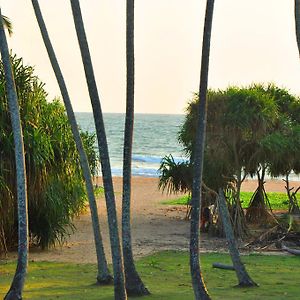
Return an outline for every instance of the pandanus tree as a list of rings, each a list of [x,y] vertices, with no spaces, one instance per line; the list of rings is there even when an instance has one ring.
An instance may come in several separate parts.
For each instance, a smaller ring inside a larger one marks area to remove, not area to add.
[[[22,293],[24,285],[28,261],[28,233],[27,190],[26,178],[25,159],[22,128],[20,117],[19,107],[16,89],[14,81],[8,46],[4,29],[3,22],[0,22],[0,45],[1,55],[3,63],[6,81],[6,89],[9,105],[14,140],[15,154],[16,172],[17,176],[16,176],[18,212],[18,258],[16,271],[10,288],[5,298],[7,300],[11,300],[22,299]],[[0,11],[0,16],[1,15],[1,8]]]
[[[265,163],[259,159],[263,157],[263,152],[260,142],[274,124],[277,116],[277,106],[273,98],[258,89],[252,88],[229,88],[226,92],[228,97],[227,101],[226,114],[223,125],[225,135],[223,139],[226,151],[229,154],[228,157],[234,168],[236,188],[235,204],[236,208],[233,219],[234,223],[234,227],[238,236],[243,237],[248,233],[247,228],[244,222],[244,215],[242,210],[240,194],[242,183],[248,174],[258,173],[259,168],[263,169],[260,177],[259,192],[263,186],[265,169]]]
[[[259,164],[258,158],[260,157],[261,149],[260,141],[265,135],[274,122],[277,115],[276,105],[271,97],[258,90],[247,88],[231,87],[223,91],[209,91],[208,96],[207,128],[206,132],[207,136],[207,141],[205,149],[205,157],[204,168],[205,182],[208,186],[216,191],[221,187],[228,191],[226,196],[230,197],[231,206],[230,210],[233,220],[234,228],[236,236],[244,237],[247,233],[247,228],[241,204],[240,193],[242,183],[249,173],[255,173]],[[198,99],[198,94],[189,105],[187,116],[179,135],[180,142],[184,145],[186,150],[193,159],[194,153],[193,147],[195,143],[196,119]]]
[[[287,145],[287,139],[291,138],[291,127],[299,121],[299,107],[297,98],[290,94],[286,89],[280,88],[272,84],[254,84],[248,89],[256,91],[268,99],[269,104],[261,107],[257,114],[263,115],[263,111],[269,111],[273,113],[267,117],[265,114],[265,120],[257,131],[261,132],[260,136],[257,140],[256,147],[251,151],[255,153],[252,160],[252,168],[251,175],[257,175],[258,182],[258,186],[251,199],[249,207],[247,211],[246,217],[249,222],[267,223],[270,219],[270,215],[268,211],[270,206],[264,187],[265,174],[269,174],[273,176],[280,176],[278,167],[276,172],[273,166],[285,166],[279,169],[286,175],[285,169],[288,169],[292,162],[293,153],[297,153],[297,149],[296,145]]]
[[[88,160],[78,128],[72,105],[63,75],[50,39],[41,11],[38,0],[32,0],[32,4],[45,46],[61,92],[74,139],[79,155],[83,174],[87,191],[91,215],[96,251],[98,270],[97,279],[97,283],[102,284],[106,284],[112,282],[112,277],[109,272],[105,255],[99,221],[96,201],[94,193],[91,173]]]
[[[199,261],[199,227],[201,203],[201,186],[203,174],[203,165],[205,141],[206,120],[207,102],[208,68],[209,69],[210,42],[211,38],[212,25],[214,6],[214,0],[207,0],[205,17],[202,50],[201,69],[200,76],[199,97],[198,120],[197,130],[195,142],[195,147],[193,159],[193,183],[192,187],[191,212],[190,243],[190,267],[195,298],[201,300],[210,299],[209,295],[204,282]]]
[[[105,197],[106,201],[110,238],[111,248],[113,266],[115,294],[115,299],[121,300],[127,298],[125,286],[125,281],[123,261],[120,244],[120,240],[118,230],[118,224],[115,200],[111,171],[108,148],[103,117],[98,90],[94,74],[93,67],[88,44],[81,12],[79,0],[71,0],[71,4],[74,22],[78,40],[88,88],[93,111],[99,150],[103,180]]]
[[[122,240],[126,286],[127,295],[133,295],[140,296],[149,294],[149,292],[143,283],[135,267],[133,256],[130,220],[131,184],[131,176],[132,154],[133,138],[134,116],[134,77],[135,73],[134,71],[135,67],[134,60],[134,0],[126,0],[126,51],[127,73],[126,111],[124,138],[123,165],[123,185],[122,208]]]
[[[289,120],[285,119],[285,122],[283,122],[282,126],[278,131],[274,132],[265,138],[263,142],[263,145],[268,156],[267,163],[268,161],[268,168],[270,175],[276,177],[281,176],[285,177],[286,188],[287,194],[289,201],[289,213],[300,213],[299,203],[297,201],[296,195],[300,188],[290,187],[289,177],[292,172],[299,174],[300,172],[300,161],[299,157],[300,153],[300,124],[294,124]]]

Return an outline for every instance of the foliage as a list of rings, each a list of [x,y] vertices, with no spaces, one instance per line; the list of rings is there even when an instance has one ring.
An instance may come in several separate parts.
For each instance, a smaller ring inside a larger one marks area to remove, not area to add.
[[[300,151],[300,99],[292,95],[286,90],[275,86],[275,85],[270,84],[268,85],[255,85],[255,88],[260,90],[267,95],[273,98],[278,108],[279,114],[275,123],[271,129],[261,142],[265,155],[264,160],[268,166],[269,173],[273,176],[289,175],[292,170],[296,173],[300,172],[300,161],[299,157]]]
[[[171,154],[169,156],[165,156],[162,160],[159,170],[160,174],[159,179],[159,188],[168,193],[179,193],[177,192],[183,193],[191,191],[192,179],[192,167],[188,161],[184,162],[176,162]]]
[[[250,289],[233,287],[237,284],[234,272],[211,268],[213,262],[232,263],[228,254],[203,253],[201,257],[202,266],[210,293],[213,299],[273,299],[299,299],[298,283],[300,279],[299,265],[300,266],[299,258],[294,256],[262,255],[243,255],[242,258],[245,263],[250,274],[254,274],[261,287]],[[46,262],[32,262],[29,266],[28,279],[25,286],[24,299],[91,299],[109,300],[113,298],[113,286],[100,286],[93,285],[96,268],[94,264],[73,264]],[[156,292],[144,299],[192,300],[194,297],[192,289],[188,263],[188,253],[175,251],[165,251],[137,260],[137,268],[145,280],[148,288]],[[0,266],[1,271],[0,282],[0,298],[4,296],[3,292],[8,288],[16,264],[9,262]]]
[[[256,206],[255,211],[259,208],[261,214],[267,210],[267,205],[263,190],[263,184],[266,174],[273,176],[285,175],[287,181],[290,172],[300,173],[300,100],[285,89],[277,87],[273,84],[253,84],[247,87],[230,87],[225,90],[209,91],[208,96],[207,131],[207,142],[205,148],[204,173],[204,181],[206,185],[215,190],[222,188],[230,192],[230,201],[236,212],[232,210],[234,225],[237,235],[243,236],[243,231],[238,229],[244,227],[240,200],[240,191],[241,185],[246,176],[258,176],[258,195],[263,195],[253,201],[251,206]],[[193,161],[197,116],[198,95],[194,94],[193,98],[188,105],[185,120],[180,130],[178,138],[188,156]],[[297,201],[288,193],[291,211],[297,211]],[[250,217],[252,207],[246,212]],[[241,222],[237,221],[240,217]]]
[[[261,149],[259,141],[263,138],[270,127],[275,123],[278,113],[276,104],[273,98],[259,89],[252,86],[248,88],[229,87],[227,90],[209,91],[208,98],[207,132],[206,157],[204,165],[206,176],[206,184],[211,187],[223,187],[226,181],[236,180],[242,172],[245,174],[252,173],[257,167],[258,163],[256,159]],[[186,118],[179,133],[179,139],[185,150],[192,158],[195,139],[195,135],[198,95],[194,93],[194,97],[188,105]]]
[[[30,236],[32,242],[42,247],[46,247],[54,243],[63,241],[69,230],[73,228],[72,217],[84,207],[85,193],[77,151],[63,106],[57,99],[49,103],[46,100],[46,94],[44,86],[35,75],[32,67],[24,65],[22,59],[13,56],[12,60],[15,82],[19,100],[21,119],[23,129],[26,165],[27,172],[29,228]],[[0,200],[0,249],[14,247],[17,242],[17,221],[16,200],[15,167],[13,145],[13,138],[5,90],[5,83],[2,65],[0,71],[0,158],[0,191],[2,196]],[[84,132],[83,138],[94,171],[97,159],[93,149],[94,137]]]
[[[10,36],[11,35],[13,34],[13,27],[11,22],[9,18],[3,15],[2,16],[2,20],[4,27],[5,28],[6,28]]]

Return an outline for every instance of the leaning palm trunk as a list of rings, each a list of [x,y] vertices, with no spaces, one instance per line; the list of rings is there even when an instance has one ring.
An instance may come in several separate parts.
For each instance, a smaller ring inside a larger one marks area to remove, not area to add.
[[[228,210],[226,204],[224,193],[222,189],[219,189],[219,193],[217,198],[218,200],[219,209],[222,220],[223,226],[225,233],[228,246],[232,261],[234,269],[236,273],[239,282],[238,287],[252,287],[258,285],[252,280],[247,272],[245,267],[240,258],[240,256],[234,235],[232,227]]]
[[[132,152],[133,137],[134,115],[134,0],[127,0],[127,6],[126,11],[127,17],[126,28],[126,49],[127,71],[126,119],[125,124],[124,141],[123,164],[123,187],[122,210],[122,239],[124,263],[126,283],[126,290],[129,295],[133,295],[140,296],[149,294],[149,292],[143,283],[135,267],[132,250],[130,219],[131,182],[131,174]]]
[[[93,189],[92,179],[89,165],[86,153],[84,149],[73,110],[71,102],[65,82],[58,62],[51,42],[47,30],[39,5],[38,0],[32,0],[32,3],[42,36],[53,69],[63,98],[67,113],[68,118],[79,155],[89,201],[89,203],[93,228],[96,251],[98,268],[97,281],[100,284],[107,284],[112,281],[112,277],[109,272],[105,255],[102,239],[100,228],[96,201]]]
[[[300,56],[300,0],[295,0],[294,4],[295,22],[295,28],[297,44],[299,53]]]
[[[206,99],[208,76],[210,45],[212,23],[214,4],[214,0],[207,0],[206,9],[203,38],[200,82],[199,95],[199,107],[197,133],[195,143],[195,148],[193,161],[194,165],[193,183],[192,187],[191,214],[190,245],[190,266],[195,299],[197,300],[201,299],[202,300],[210,299],[203,279],[199,262],[199,228],[201,200],[202,200],[201,185],[203,174],[203,164],[205,140],[207,101]]]
[[[13,73],[10,61],[9,51],[2,21],[0,23],[0,47],[6,80],[6,87],[10,113],[11,117],[12,128],[14,139],[15,154],[17,185],[18,218],[18,259],[16,271],[10,288],[4,299],[10,300],[22,299],[22,293],[24,285],[28,261],[28,233],[27,192],[26,177],[25,160],[22,129],[20,118],[19,107],[15,85],[13,77]],[[1,15],[1,8],[0,10],[0,17]]]
[[[81,53],[83,63],[89,92],[94,116],[97,137],[101,163],[101,167],[103,178],[104,189],[107,209],[110,237],[112,257],[114,275],[115,299],[121,300],[127,298],[125,287],[125,283],[123,261],[120,246],[120,241],[118,231],[118,225],[115,200],[109,156],[104,124],[100,101],[96,83],[91,59],[82,17],[81,12],[80,5],[78,0],[71,0],[71,4],[76,31]]]

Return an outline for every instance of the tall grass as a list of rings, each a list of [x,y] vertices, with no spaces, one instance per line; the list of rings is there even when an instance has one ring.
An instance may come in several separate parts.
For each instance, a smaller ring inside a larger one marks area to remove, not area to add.
[[[29,229],[31,242],[44,248],[56,242],[62,242],[73,227],[72,218],[83,208],[85,199],[85,191],[77,151],[63,106],[57,98],[51,102],[46,101],[47,94],[43,85],[35,75],[32,67],[24,65],[22,59],[12,56],[12,63],[20,107],[21,120],[23,129],[28,190],[28,199]],[[17,239],[16,183],[13,139],[5,89],[5,82],[2,63],[0,69],[0,198],[0,252],[16,246]],[[95,170],[97,158],[93,147],[94,137],[84,132],[83,139],[91,160],[92,169]]]

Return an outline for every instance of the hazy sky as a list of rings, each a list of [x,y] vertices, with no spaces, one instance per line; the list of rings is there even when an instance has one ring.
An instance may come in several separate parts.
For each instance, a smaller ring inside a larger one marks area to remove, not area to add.
[[[224,88],[231,84],[243,85],[255,82],[274,82],[289,89],[294,93],[300,94],[300,62],[295,39],[293,6],[294,0],[216,0],[211,47],[209,86],[213,88]],[[136,112],[159,113],[183,113],[187,101],[193,92],[198,90],[200,67],[203,21],[206,0],[136,0],[135,21],[136,83]],[[125,108],[125,86],[126,82],[125,49],[125,0],[82,0],[81,5],[98,85],[103,112],[123,112]],[[91,109],[71,12],[70,1],[54,0],[40,0],[40,5],[70,93],[75,111],[91,111]],[[58,87],[43,44],[30,0],[0,0],[2,13],[10,18],[14,26],[14,34],[9,40],[9,45],[18,56],[22,56],[27,64],[35,65],[36,73],[45,84],[50,98],[60,95]]]

